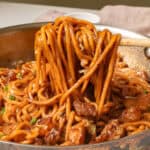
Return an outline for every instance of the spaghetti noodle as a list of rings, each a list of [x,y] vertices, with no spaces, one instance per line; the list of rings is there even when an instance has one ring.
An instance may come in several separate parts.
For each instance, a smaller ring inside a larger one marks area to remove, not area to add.
[[[150,128],[149,96],[150,86],[144,73],[133,70],[127,67],[117,54],[117,49],[122,35],[116,34],[112,34],[109,30],[97,31],[94,25],[84,20],[79,20],[69,17],[58,17],[52,25],[52,23],[42,26],[40,30],[36,33],[35,40],[35,61],[27,62],[15,69],[1,68],[0,73],[0,139],[6,141],[10,141],[27,144],[52,145],[75,145],[102,142],[120,138],[129,135],[137,133]]]

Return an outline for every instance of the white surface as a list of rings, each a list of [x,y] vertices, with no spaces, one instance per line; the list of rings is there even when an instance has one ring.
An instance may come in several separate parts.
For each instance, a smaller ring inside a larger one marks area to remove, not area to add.
[[[28,23],[35,22],[33,21],[41,15],[45,13],[49,10],[53,10],[60,11],[67,13],[74,12],[91,12],[95,13],[97,11],[86,9],[78,9],[74,8],[58,7],[53,6],[39,5],[26,4],[20,3],[14,3],[4,2],[0,2],[0,27],[4,27],[14,25]]]
[[[81,19],[85,19],[86,17],[86,21],[87,20],[93,23],[93,24],[97,24],[100,23],[100,17],[97,15],[92,13],[84,12],[71,12],[73,13],[69,13],[65,14],[65,16],[69,16]]]

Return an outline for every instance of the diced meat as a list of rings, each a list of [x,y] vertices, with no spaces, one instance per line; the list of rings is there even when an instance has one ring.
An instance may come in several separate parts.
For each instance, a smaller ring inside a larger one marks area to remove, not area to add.
[[[58,143],[58,142],[60,138],[60,133],[56,128],[52,128],[49,132],[47,132],[44,138],[46,144],[50,145],[54,145],[54,144]]]
[[[141,111],[139,108],[133,107],[131,107],[126,109],[122,112],[121,119],[121,121],[126,122],[130,122],[137,121],[141,119],[141,114],[142,116]]]
[[[136,107],[143,111],[148,110],[146,109],[150,108],[150,94],[146,94],[144,95],[137,97],[139,98],[133,99],[128,99],[124,100],[124,105],[128,108],[132,106]]]
[[[43,118],[40,120],[39,120],[37,124],[40,125],[40,129],[39,133],[40,131],[39,135],[42,137],[44,137],[44,140],[47,145],[53,145],[57,143],[59,141],[60,137],[60,132],[57,128],[56,125],[53,124],[52,121],[51,117],[46,117],[48,118]]]
[[[76,113],[77,113],[77,115],[86,117],[91,118],[95,118],[96,116],[96,110],[95,106],[87,102],[83,102],[79,100],[75,100],[73,103],[74,108]]]
[[[70,140],[72,144],[76,145],[83,144],[85,140],[85,127],[81,126],[79,127],[72,127],[69,133],[69,142]]]
[[[124,133],[124,128],[123,128],[119,125],[119,121],[117,120],[113,120],[105,126],[101,133],[97,138],[96,136],[96,141],[94,142],[98,143],[100,142],[112,140],[121,138],[122,136],[123,138],[125,131]]]
[[[54,126],[52,123],[51,117],[46,117],[48,118],[43,118],[38,121],[38,125],[40,125],[40,130],[39,133],[40,131],[40,136],[45,136],[47,132],[51,130]]]

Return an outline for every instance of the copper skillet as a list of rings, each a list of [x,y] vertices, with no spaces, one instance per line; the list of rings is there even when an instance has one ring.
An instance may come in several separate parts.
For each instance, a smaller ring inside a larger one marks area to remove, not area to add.
[[[14,67],[15,63],[21,60],[24,61],[33,60],[34,58],[34,53],[33,49],[34,43],[34,38],[35,32],[39,29],[41,25],[46,24],[44,23],[30,23],[32,24],[19,25],[0,29],[0,67]],[[136,135],[132,136],[125,137],[121,139],[108,142],[106,142],[98,144],[94,144],[77,146],[69,146],[65,147],[53,146],[46,146],[28,145],[9,142],[0,141],[0,150],[52,150],[56,149],[65,150],[146,150],[150,149],[150,131],[148,130]],[[141,50],[135,48],[133,52],[129,47],[128,50],[125,46],[122,50],[123,51],[125,52],[121,55],[127,56],[129,56],[125,58],[128,63],[129,61],[129,65],[134,68],[138,68],[136,64],[137,60],[135,61],[135,65],[131,62],[131,58],[133,60],[132,56],[136,59],[141,58],[142,62],[141,65],[139,62],[138,66],[143,65],[143,60],[147,62],[144,63],[145,67],[145,69],[147,68],[149,74],[149,66],[145,65],[150,61],[145,57],[143,49],[141,47]],[[120,49],[119,51],[121,51],[121,48]]]

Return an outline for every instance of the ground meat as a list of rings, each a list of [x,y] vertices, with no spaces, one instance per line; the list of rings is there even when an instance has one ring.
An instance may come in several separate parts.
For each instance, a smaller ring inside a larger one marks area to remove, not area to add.
[[[75,145],[84,144],[85,138],[85,127],[81,126],[79,127],[72,127],[69,133],[69,142],[70,140],[72,144]]]
[[[135,107],[131,107],[126,109],[122,112],[121,119],[121,121],[126,122],[128,122],[137,121],[141,119],[141,114],[142,116],[141,111],[139,108]]]
[[[119,125],[119,121],[117,120],[113,120],[109,122],[104,128],[99,136],[97,136],[95,142],[97,143],[101,142],[106,141],[117,139],[118,139],[124,136],[124,132],[125,133],[123,128]]]
[[[96,116],[96,110],[95,106],[87,102],[83,102],[79,100],[75,100],[73,103],[73,108],[74,106],[75,111],[77,114],[77,115],[86,117],[91,118],[95,118]]]
[[[48,145],[53,145],[57,143],[58,143],[58,142],[60,138],[60,133],[56,128],[52,128],[49,132],[47,132],[44,138],[45,143]]]
[[[150,94],[147,94],[140,96],[134,99],[135,98],[131,99],[128,99],[124,100],[124,105],[128,108],[132,106],[136,107],[143,111],[146,111],[149,107],[150,109]]]

